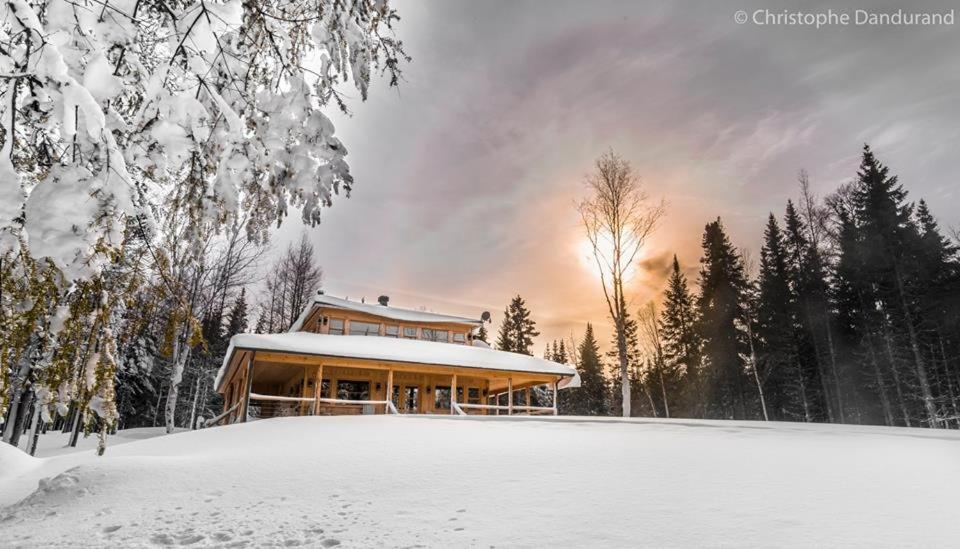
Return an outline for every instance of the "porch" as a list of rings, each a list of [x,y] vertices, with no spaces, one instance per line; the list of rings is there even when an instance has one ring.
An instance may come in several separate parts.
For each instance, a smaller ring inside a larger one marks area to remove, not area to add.
[[[468,367],[458,367],[296,354],[268,351],[243,350],[235,353],[232,374],[226,381],[223,392],[225,400],[224,413],[207,423],[229,423],[274,417],[316,415],[402,414],[498,415],[557,414],[557,385],[561,376]]]

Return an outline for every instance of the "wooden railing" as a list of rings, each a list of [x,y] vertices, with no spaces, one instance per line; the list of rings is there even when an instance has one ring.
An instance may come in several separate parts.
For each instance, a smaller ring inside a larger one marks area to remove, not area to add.
[[[506,411],[508,415],[515,414],[518,412],[525,412],[530,415],[535,414],[548,414],[557,415],[557,410],[553,407],[515,405],[510,406],[500,405],[490,405],[461,403],[453,402],[452,404],[457,415],[468,415],[464,409],[491,410]]]
[[[240,400],[230,408],[221,414],[213,418],[206,420],[202,422],[201,427],[202,428],[213,426],[219,424],[223,419],[227,417],[237,409],[241,404]]]
[[[392,401],[386,400],[352,400],[328,398],[318,398],[317,401],[324,403],[340,405],[385,405],[388,412],[392,414],[398,414],[397,408],[395,406]]]

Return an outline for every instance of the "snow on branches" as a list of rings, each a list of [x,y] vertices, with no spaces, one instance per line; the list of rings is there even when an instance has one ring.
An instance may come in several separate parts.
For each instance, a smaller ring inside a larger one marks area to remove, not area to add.
[[[108,323],[130,278],[123,274],[125,248],[132,239],[150,244],[171,212],[187,221],[186,237],[211,234],[243,217],[249,239],[263,242],[270,227],[297,208],[304,222],[313,225],[340,190],[348,194],[353,183],[343,146],[324,108],[347,109],[342,85],[351,84],[366,100],[372,73],[386,73],[392,86],[399,82],[400,63],[408,59],[392,30],[398,14],[381,0],[0,0],[0,272],[14,292],[0,293],[0,328],[22,330],[21,336],[5,336],[0,351],[0,392],[11,393],[24,383],[7,375],[16,360],[48,361],[30,358],[30,335],[47,326],[54,347],[58,329],[70,322],[52,322],[56,310],[92,298],[82,288],[97,287],[104,295],[91,318],[73,320],[100,325],[99,341],[83,343],[83,356],[90,360],[89,348],[101,354],[93,369],[99,372],[113,343]],[[93,398],[99,389],[90,387],[84,404],[102,417],[112,408]],[[38,288],[10,280],[30,272],[53,283]],[[47,384],[46,400],[69,391]],[[84,367],[73,364],[70,376]]]

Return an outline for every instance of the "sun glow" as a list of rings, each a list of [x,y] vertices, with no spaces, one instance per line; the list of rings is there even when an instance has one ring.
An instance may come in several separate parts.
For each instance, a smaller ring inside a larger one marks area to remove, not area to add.
[[[576,248],[578,257],[581,263],[594,278],[598,278],[609,275],[614,251],[611,239],[602,237],[599,242],[599,258],[595,257],[593,245],[587,237],[583,236],[578,242]],[[641,271],[636,267],[643,259],[645,255],[646,245],[639,251],[631,264],[627,266],[624,275],[625,280],[631,280]]]

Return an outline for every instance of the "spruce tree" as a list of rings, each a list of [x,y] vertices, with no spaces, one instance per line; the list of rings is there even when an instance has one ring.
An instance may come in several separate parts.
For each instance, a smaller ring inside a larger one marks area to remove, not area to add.
[[[236,300],[228,315],[225,338],[228,342],[231,337],[247,330],[248,322],[248,313],[244,287]]]
[[[526,307],[523,299],[518,294],[506,309],[504,313],[504,318],[501,324],[496,347],[500,350],[530,355],[534,337],[540,335],[535,327],[535,323],[530,317],[530,312]]]
[[[588,322],[583,340],[579,347],[579,361],[576,366],[581,379],[581,386],[577,388],[566,389],[560,392],[560,411],[565,415],[609,415],[606,380],[604,376],[600,352],[592,326]]]
[[[790,287],[787,254],[782,233],[774,216],[770,213],[765,233],[761,254],[756,311],[755,347],[756,365],[763,388],[767,408],[773,419],[811,420],[809,398],[807,394],[809,381],[804,373],[798,353],[795,313],[796,302]]]
[[[700,294],[697,301],[700,334],[703,340],[702,352],[708,379],[708,401],[711,409],[707,412],[711,417],[740,419],[749,417],[747,407],[745,389],[745,373],[741,357],[747,354],[746,336],[742,329],[745,319],[745,294],[747,287],[742,261],[726,235],[720,218],[706,226],[702,242],[703,250],[700,274]]]
[[[793,302],[791,313],[796,330],[795,339],[797,382],[803,385],[803,390],[797,394],[801,395],[805,421],[818,421],[832,419],[834,415],[827,402],[827,383],[829,355],[828,343],[824,337],[829,324],[826,315],[826,292],[825,273],[819,254],[807,236],[807,228],[792,201],[788,200],[784,219],[785,227],[783,242],[787,280]]]
[[[663,340],[664,357],[668,367],[676,371],[681,377],[682,381],[680,414],[695,417],[703,417],[703,389],[699,361],[700,340],[696,328],[696,313],[694,299],[689,290],[686,278],[681,271],[676,255],[674,254],[671,272],[664,298],[664,304],[661,316],[661,332]]]
[[[561,338],[558,345],[555,342],[555,350],[554,354],[553,361],[563,364],[567,364],[568,360],[565,344]]]
[[[860,235],[859,242],[862,250],[863,266],[873,283],[875,291],[875,300],[883,314],[879,327],[894,385],[906,425],[918,419],[932,426],[939,426],[939,412],[930,377],[929,365],[919,328],[917,301],[926,281],[917,273],[918,259],[917,254],[921,240],[920,233],[912,218],[912,205],[906,201],[907,192],[899,183],[897,177],[889,174],[889,169],[878,161],[868,146],[865,145],[857,183],[853,187],[852,201]],[[908,380],[916,383],[920,398],[918,403],[907,395]],[[911,405],[917,405],[918,411],[911,410]]]

